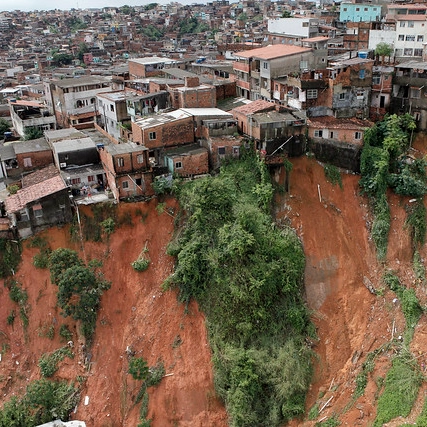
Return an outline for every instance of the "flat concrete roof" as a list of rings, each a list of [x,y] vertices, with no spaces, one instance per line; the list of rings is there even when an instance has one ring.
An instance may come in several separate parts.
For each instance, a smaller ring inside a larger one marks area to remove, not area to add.
[[[112,144],[104,148],[110,153],[110,154],[115,155],[125,154],[135,152],[148,151],[148,148],[145,147],[141,145],[139,145],[135,143],[129,142],[130,143]]]
[[[54,146],[56,153],[60,153],[65,152],[82,150],[85,149],[96,148],[95,142],[89,137],[84,137],[86,138],[81,138],[64,140],[56,142]]]

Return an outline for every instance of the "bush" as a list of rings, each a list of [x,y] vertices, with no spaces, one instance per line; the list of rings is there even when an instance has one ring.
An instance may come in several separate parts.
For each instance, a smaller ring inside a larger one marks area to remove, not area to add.
[[[39,366],[43,377],[52,377],[58,369],[58,363],[63,360],[66,356],[71,358],[75,357],[69,348],[69,347],[65,346],[51,353],[47,354],[43,354],[39,361]]]
[[[141,258],[134,261],[131,264],[134,270],[141,272],[147,270],[150,264],[150,260],[149,260],[145,258]]]
[[[167,285],[178,287],[180,300],[186,303],[195,297],[206,316],[213,356],[216,390],[225,403],[230,417],[230,426],[281,425],[289,419],[304,414],[305,395],[311,376],[311,352],[303,342],[311,329],[308,313],[302,299],[302,283],[305,261],[301,243],[292,229],[277,229],[269,213],[273,190],[267,167],[253,155],[242,150],[242,160],[232,160],[221,166],[220,175],[185,183],[178,192],[180,205],[185,213],[185,223],[168,252],[178,256],[174,274],[166,281]]]
[[[63,324],[60,326],[59,333],[62,342],[67,342],[71,341],[73,337],[72,333],[69,329],[68,325]]]
[[[132,357],[129,363],[129,367],[128,371],[132,376],[135,380],[141,380],[145,381],[149,378],[150,374],[148,366],[146,361],[142,358],[138,358]]]
[[[339,168],[333,165],[326,164],[324,167],[324,171],[326,179],[334,185],[338,185],[342,189],[343,187],[341,175]]]

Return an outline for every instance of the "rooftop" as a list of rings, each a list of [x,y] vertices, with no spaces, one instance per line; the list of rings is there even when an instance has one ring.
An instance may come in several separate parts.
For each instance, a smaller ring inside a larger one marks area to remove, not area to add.
[[[45,197],[67,188],[59,173],[58,175],[27,187],[20,189],[17,193],[6,198],[5,203],[7,212],[13,213],[23,209],[29,203]],[[29,175],[27,179],[31,179]]]
[[[275,104],[271,102],[262,100],[257,100],[247,104],[243,105],[239,107],[234,108],[232,111],[243,114],[247,115],[252,114],[270,109],[275,109]]]
[[[152,65],[160,63],[167,64],[171,64],[175,63],[180,62],[179,60],[169,59],[171,58],[160,57],[155,56],[151,57],[137,58],[129,59],[129,62],[134,62],[143,65]]]
[[[354,117],[350,118],[336,118],[332,116],[321,116],[317,117],[313,117],[308,120],[309,125],[315,127],[322,127],[327,126],[328,128],[339,129],[362,129],[372,127],[373,123],[367,120],[358,119]]]
[[[60,79],[56,80],[52,80],[52,83],[61,88],[65,88],[76,87],[86,85],[91,85],[104,83],[108,83],[111,79],[106,77],[98,76],[83,76],[81,77]]]
[[[246,58],[251,58],[253,57],[266,60],[278,58],[308,52],[312,50],[311,48],[307,48],[291,45],[277,44],[275,45],[271,45],[264,47],[235,53],[235,57]]]
[[[115,155],[125,154],[135,152],[140,152],[148,150],[147,148],[141,145],[139,145],[135,143],[130,142],[128,143],[114,144],[110,144],[110,145],[106,147],[106,149],[110,154],[114,156]]]

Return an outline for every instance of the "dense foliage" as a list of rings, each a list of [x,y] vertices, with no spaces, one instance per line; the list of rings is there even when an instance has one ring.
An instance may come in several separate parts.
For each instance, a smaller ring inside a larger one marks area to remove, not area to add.
[[[52,283],[58,285],[57,302],[58,306],[63,310],[62,314],[65,316],[70,316],[75,320],[80,320],[82,323],[81,331],[89,344],[95,330],[97,313],[103,291],[109,289],[110,283],[106,282],[99,273],[95,272],[95,262],[92,266],[86,267],[75,251],[69,249],[59,248],[51,253],[49,263]]]
[[[32,382],[28,385],[25,396],[20,398],[15,396],[10,399],[3,407],[0,411],[0,427],[31,427],[58,419],[67,421],[72,410],[77,403],[79,398],[77,389],[65,382],[58,382],[41,379]]]
[[[22,244],[18,241],[11,240],[4,238],[0,238],[0,277],[3,278],[13,275],[21,260]]]
[[[291,229],[280,230],[275,225],[269,213],[273,192],[268,172],[264,164],[251,154],[245,153],[244,160],[232,162],[222,167],[219,176],[199,180],[186,184],[180,191],[179,200],[187,215],[185,226],[177,239],[169,246],[169,253],[177,255],[177,266],[168,283],[178,286],[180,299],[185,302],[195,297],[206,314],[215,368],[215,381],[218,392],[225,402],[231,419],[231,426],[279,425],[286,420],[304,412],[304,401],[311,374],[310,351],[303,342],[310,325],[306,309],[303,304],[301,290],[304,265],[304,254],[299,240]]]
[[[414,159],[408,156],[408,150],[413,132],[416,126],[412,116],[406,114],[401,116],[393,115],[386,116],[383,121],[378,122],[372,128],[365,130],[364,145],[361,156],[361,174],[360,185],[364,192],[370,197],[374,213],[374,221],[372,227],[372,237],[377,249],[378,259],[384,259],[386,255],[389,229],[390,225],[390,214],[386,194],[387,188],[392,188],[396,194],[414,197],[423,197],[427,192],[427,176],[425,171],[427,163],[424,158]],[[418,228],[416,238],[420,240],[422,231]]]

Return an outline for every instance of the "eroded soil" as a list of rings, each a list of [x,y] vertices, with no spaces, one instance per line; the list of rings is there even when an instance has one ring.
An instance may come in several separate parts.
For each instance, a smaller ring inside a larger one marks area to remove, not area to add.
[[[74,328],[73,347],[75,359],[65,359],[60,365],[56,378],[75,379],[78,375],[83,382],[82,396],[73,419],[85,420],[88,426],[137,426],[140,406],[134,403],[140,386],[128,373],[128,351],[145,358],[150,366],[162,359],[167,375],[158,386],[149,389],[148,417],[153,420],[152,427],[183,426],[224,426],[228,425],[225,409],[215,396],[211,358],[203,317],[194,302],[186,308],[178,302],[174,291],[162,291],[161,284],[173,271],[173,259],[166,255],[165,248],[173,233],[173,216],[176,212],[175,202],[170,198],[164,211],[158,210],[156,200],[145,203],[119,205],[120,214],[127,212],[133,217],[132,224],[117,229],[106,243],[85,243],[83,251],[80,243],[70,241],[69,227],[51,229],[43,233],[52,248],[69,247],[78,250],[83,259],[102,259],[105,277],[113,284],[103,297],[94,343],[88,355]],[[424,286],[416,283],[412,267],[412,251],[408,230],[404,229],[406,198],[389,195],[392,212],[392,224],[387,263],[378,263],[369,234],[371,218],[366,198],[360,195],[357,175],[342,174],[343,190],[326,181],[322,165],[310,158],[293,159],[289,194],[277,196],[276,212],[279,222],[292,224],[302,240],[307,259],[305,275],[306,296],[319,337],[312,347],[316,353],[314,379],[307,398],[307,412],[316,402],[322,409],[316,421],[337,415],[344,426],[368,425],[375,419],[378,378],[384,377],[390,365],[390,354],[386,353],[377,357],[375,371],[370,375],[365,394],[357,399],[352,399],[356,377],[368,353],[385,345],[394,337],[403,334],[405,322],[394,294],[384,288],[381,279],[385,267],[394,269],[407,286],[414,286],[422,303],[426,302]],[[0,344],[3,351],[0,367],[0,391],[3,403],[14,394],[22,394],[29,381],[40,378],[40,371],[37,365],[41,355],[63,346],[58,333],[60,324],[73,324],[61,316],[56,307],[56,290],[50,281],[48,270],[34,269],[32,258],[39,250],[24,243],[23,261],[15,277],[29,293],[29,326],[25,332],[18,314],[13,326],[7,324],[7,317],[12,309],[20,311],[10,299],[6,288],[0,285]],[[424,314],[415,330],[412,349],[423,369],[427,364],[427,322]],[[134,271],[130,264],[139,256],[145,246],[151,262],[149,269],[142,273]],[[413,420],[422,407],[424,387],[408,421]],[[309,426],[315,423],[307,419],[291,422],[292,426]],[[52,324],[55,328],[55,336],[50,340],[44,332]],[[423,150],[424,142],[421,138],[414,146]],[[379,295],[372,294],[368,287],[374,288]],[[282,182],[284,176],[276,175],[277,181]],[[393,425],[400,425],[404,421],[396,420]],[[88,395],[88,405],[83,403]]]

